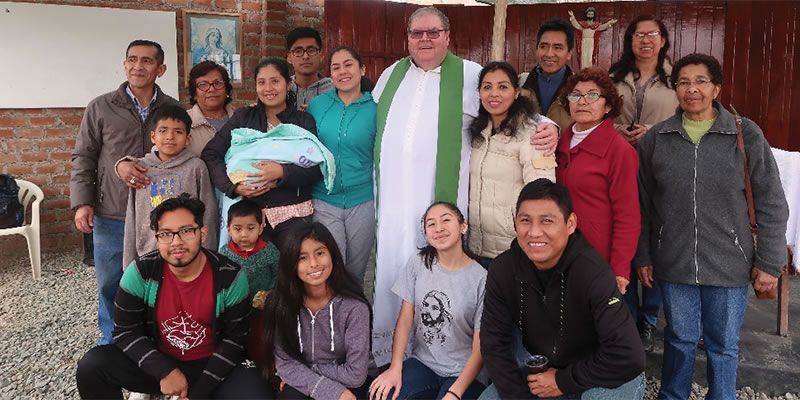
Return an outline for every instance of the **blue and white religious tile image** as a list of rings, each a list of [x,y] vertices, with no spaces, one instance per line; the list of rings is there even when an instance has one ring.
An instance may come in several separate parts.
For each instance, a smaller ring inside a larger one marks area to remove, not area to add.
[[[237,81],[241,80],[239,38],[240,33],[239,18],[213,15],[190,15],[190,45],[192,57],[192,66],[202,61],[211,60],[226,68],[232,81]]]

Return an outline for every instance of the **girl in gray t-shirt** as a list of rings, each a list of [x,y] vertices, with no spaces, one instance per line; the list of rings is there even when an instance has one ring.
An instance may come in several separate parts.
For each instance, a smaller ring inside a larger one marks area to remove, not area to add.
[[[415,256],[409,259],[391,290],[403,300],[393,336],[392,359],[389,369],[376,378],[370,388],[371,399],[393,399],[395,391],[399,391],[398,399],[443,399],[456,400],[476,399],[486,386],[477,380],[483,361],[480,353],[479,332],[487,271],[475,261],[463,238],[468,229],[463,214],[452,203],[436,202],[427,209],[423,221],[427,245]],[[409,358],[404,361],[404,354],[410,338],[413,350]]]

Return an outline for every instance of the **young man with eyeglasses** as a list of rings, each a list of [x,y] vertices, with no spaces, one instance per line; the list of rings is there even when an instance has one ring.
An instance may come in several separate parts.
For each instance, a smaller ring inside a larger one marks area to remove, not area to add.
[[[71,176],[69,184],[71,208],[75,210],[74,222],[79,231],[93,235],[93,250],[98,292],[98,324],[101,334],[98,344],[110,344],[113,325],[114,298],[122,272],[123,238],[128,189],[113,173],[115,162],[127,155],[141,157],[148,153],[153,145],[149,133],[153,113],[165,105],[179,105],[178,101],[167,95],[154,82],[165,73],[164,51],[158,43],[147,40],[135,40],[128,45],[123,62],[123,67],[127,80],[114,91],[98,96],[87,105],[78,132],[72,156]],[[125,173],[124,180],[136,182],[137,178]]]
[[[377,265],[374,295],[373,353],[378,366],[388,363],[391,355],[392,336],[401,302],[390,290],[404,264],[425,241],[418,223],[432,201],[447,201],[457,205],[463,214],[467,215],[469,176],[470,140],[469,127],[472,120],[477,117],[480,105],[478,83],[481,66],[474,62],[462,59],[448,51],[450,28],[448,18],[436,7],[423,7],[411,13],[407,24],[408,56],[393,64],[382,73],[371,95],[378,104],[375,167],[377,173]],[[544,140],[551,155],[557,141],[557,130],[552,124],[541,124]]]
[[[286,39],[288,53],[287,60],[294,70],[289,90],[295,95],[298,110],[304,111],[313,98],[334,88],[331,79],[323,76],[320,72],[324,55],[322,51],[322,39],[319,31],[309,27],[298,27],[289,32]]]
[[[114,331],[114,344],[95,347],[79,361],[76,373],[78,391],[82,399],[97,399],[122,398],[122,388],[137,392],[192,398],[271,398],[267,384],[261,380],[257,369],[242,366],[248,331],[248,279],[239,266],[214,251],[202,248],[201,244],[209,230],[203,224],[204,204],[185,193],[161,203],[150,215],[150,225],[157,242],[158,249],[136,259],[123,274],[115,300]]]

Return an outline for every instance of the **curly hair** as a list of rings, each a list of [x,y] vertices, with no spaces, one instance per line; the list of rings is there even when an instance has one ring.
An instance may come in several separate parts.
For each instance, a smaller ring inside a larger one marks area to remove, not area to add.
[[[228,72],[224,67],[212,61],[207,60],[197,64],[190,70],[189,77],[189,86],[190,104],[194,106],[197,102],[197,80],[201,77],[215,70],[221,74],[225,87],[226,98],[224,104],[224,105],[228,105],[232,100],[231,94],[233,89]]]
[[[681,69],[688,65],[704,65],[708,70],[710,76],[709,77],[714,85],[721,85],[724,79],[721,63],[714,57],[709,55],[698,53],[693,53],[679,59],[675,64],[672,71],[671,79],[671,83],[673,87],[677,84]]]
[[[569,77],[559,94],[559,100],[564,104],[570,104],[566,98],[574,89],[579,82],[594,82],[600,89],[602,97],[606,99],[606,104],[611,107],[610,111],[606,114],[606,118],[615,118],[620,115],[620,111],[622,106],[622,101],[614,84],[606,71],[598,67],[589,67],[581,70],[577,73]]]
[[[664,39],[664,44],[658,54],[658,62],[656,66],[656,71],[660,81],[665,85],[669,87],[669,77],[664,68],[664,63],[668,58],[667,53],[670,47],[669,35],[665,24],[660,20],[651,15],[640,15],[632,20],[626,29],[624,37],[623,53],[619,61],[611,65],[609,72],[614,82],[620,82],[624,80],[628,73],[633,73],[634,79],[639,79],[640,73],[636,65],[635,55],[633,53],[633,36],[636,31],[638,23],[643,22],[652,21],[659,26],[660,37]]]

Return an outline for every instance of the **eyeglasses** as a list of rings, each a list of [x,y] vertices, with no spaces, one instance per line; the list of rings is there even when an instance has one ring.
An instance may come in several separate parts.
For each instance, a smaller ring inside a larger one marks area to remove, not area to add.
[[[439,38],[440,34],[446,31],[445,29],[433,29],[429,30],[411,30],[407,32],[409,37],[412,39],[422,39],[423,35],[426,35],[428,39],[435,39]]]
[[[658,31],[653,31],[649,32],[637,32],[633,33],[633,38],[640,40],[644,39],[646,37],[652,40],[656,39],[660,36],[660,32]]]
[[[303,57],[304,54],[308,54],[309,56],[313,56],[317,55],[320,51],[320,49],[316,47],[309,47],[305,48],[299,47],[291,50],[290,51],[291,54],[296,57]]]
[[[182,241],[191,241],[195,239],[197,231],[201,227],[184,227],[176,232],[168,231],[161,231],[156,233],[155,236],[158,242],[164,244],[169,244],[173,242],[175,235],[179,236]]]
[[[220,80],[215,80],[215,81],[208,83],[210,82],[204,81],[198,82],[196,85],[197,89],[201,90],[202,91],[207,91],[212,87],[217,90],[223,89],[225,86],[225,82],[224,82]]]
[[[582,98],[588,103],[593,103],[603,97],[600,93],[594,92],[590,92],[583,94],[578,93],[574,92],[566,96],[566,98],[569,102],[574,103],[578,102]]]
[[[710,79],[706,78],[699,78],[693,81],[684,79],[685,80],[679,80],[676,84],[676,88],[680,90],[688,90],[692,86],[700,87],[704,87],[712,83]]]

